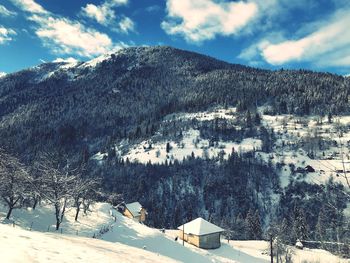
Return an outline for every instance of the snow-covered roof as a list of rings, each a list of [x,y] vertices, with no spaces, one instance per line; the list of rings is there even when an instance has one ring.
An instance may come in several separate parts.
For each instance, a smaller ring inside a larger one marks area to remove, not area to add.
[[[133,216],[135,216],[139,215],[142,208],[142,205],[138,202],[132,202],[134,203],[125,204],[125,206],[130,212]]]
[[[225,230],[221,228],[199,217],[199,218],[185,224],[184,225],[184,231],[186,234],[201,235],[205,235],[213,233],[223,232]],[[183,229],[183,225],[182,225],[178,227],[179,231]]]

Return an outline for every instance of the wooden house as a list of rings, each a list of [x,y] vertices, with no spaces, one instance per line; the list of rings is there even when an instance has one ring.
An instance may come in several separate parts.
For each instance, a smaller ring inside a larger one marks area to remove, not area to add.
[[[131,203],[118,205],[120,206],[118,208],[122,214],[127,217],[135,220],[139,222],[143,222],[146,220],[147,212],[142,206],[139,202],[135,202]]]
[[[179,233],[179,238],[182,239],[188,243],[196,246],[200,248],[208,249],[212,249],[219,248],[221,244],[220,239],[221,233],[225,230],[207,221],[202,218],[198,218],[194,220],[178,227]]]

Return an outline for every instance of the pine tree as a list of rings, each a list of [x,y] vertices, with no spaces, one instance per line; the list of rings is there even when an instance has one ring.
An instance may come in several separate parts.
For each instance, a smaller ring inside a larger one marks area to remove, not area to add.
[[[308,236],[308,228],[304,212],[302,209],[296,206],[294,210],[294,219],[293,226],[294,238],[295,240],[294,241],[298,240],[296,239],[305,240]]]
[[[253,227],[254,233],[253,231],[254,235],[254,238],[258,240],[262,239],[262,231],[259,212],[257,209],[254,215]]]
[[[291,232],[290,225],[285,217],[284,219],[283,219],[278,232],[279,232],[278,235],[282,243],[286,244],[290,243],[291,240],[290,237]]]
[[[316,239],[322,242],[326,240],[326,229],[327,219],[325,215],[324,207],[323,206],[319,213],[318,218],[317,224],[316,227]]]
[[[254,218],[254,214],[252,210],[250,209],[247,214],[246,219],[245,217],[246,234],[246,239],[251,240],[255,238],[255,235],[254,230],[255,232],[254,225],[255,222]]]
[[[246,239],[246,226],[245,221],[242,216],[243,215],[239,214],[238,215],[235,219],[233,223],[233,235],[234,239]]]

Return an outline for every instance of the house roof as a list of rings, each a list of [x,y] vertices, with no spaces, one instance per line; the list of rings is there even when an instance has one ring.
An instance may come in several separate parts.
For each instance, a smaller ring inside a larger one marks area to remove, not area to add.
[[[196,219],[192,221],[178,227],[179,230],[182,230],[184,225],[184,230],[185,234],[201,235],[205,235],[215,233],[222,232],[225,230],[221,228],[199,217],[199,218]]]
[[[130,212],[133,216],[135,216],[139,215],[142,208],[142,205],[138,202],[132,202],[134,203],[125,204],[125,206]]]

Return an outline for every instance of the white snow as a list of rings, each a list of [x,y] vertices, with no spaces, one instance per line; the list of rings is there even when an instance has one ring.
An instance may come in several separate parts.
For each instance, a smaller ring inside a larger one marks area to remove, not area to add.
[[[343,172],[339,171],[344,169],[341,154],[343,150],[344,159],[344,163],[347,171],[350,170],[350,153],[349,149],[346,145],[350,138],[350,130],[346,130],[340,137],[336,127],[340,125],[347,126],[350,124],[350,116],[333,116],[333,123],[328,123],[327,117],[321,118],[317,116],[304,117],[300,117],[289,115],[277,115],[275,116],[263,115],[262,122],[265,127],[274,130],[277,140],[274,146],[273,153],[267,154],[261,152],[257,153],[258,157],[265,161],[271,160],[273,164],[281,163],[285,164],[281,172],[281,182],[283,187],[288,185],[291,172],[289,165],[293,164],[297,168],[304,168],[308,165],[312,166],[316,171],[313,173],[307,173],[305,176],[297,175],[296,179],[318,184],[324,184],[332,175],[333,179],[346,185],[346,181]],[[337,143],[337,146],[332,146],[328,149],[322,150],[316,150],[315,158],[311,159],[303,149],[298,148],[296,149],[294,145],[307,137],[313,136],[314,134],[318,134],[322,138],[328,141],[333,141]]]
[[[147,250],[128,246],[120,243],[115,243],[107,242],[102,240],[49,233],[32,232],[8,225],[0,224],[0,248],[1,262],[7,263],[18,262],[36,263],[39,262],[123,262],[142,262],[149,263],[178,262],[161,255],[149,252]]]
[[[189,234],[200,235],[204,235],[214,233],[222,232],[225,230],[221,228],[199,217],[200,218],[198,218],[178,227],[179,230],[183,230],[184,228],[184,233]]]
[[[349,263],[349,259],[342,259],[324,250],[318,249],[311,249],[305,248],[302,250],[289,246],[292,251],[292,262],[308,262],[313,263],[311,262],[324,263]],[[234,247],[239,250],[249,255],[254,256],[263,260],[270,260],[270,256],[268,254],[268,242],[264,241],[230,241],[229,245]]]
[[[0,78],[2,78],[6,76],[8,74],[4,72],[0,72]]]
[[[94,68],[99,64],[104,61],[111,58],[112,53],[113,54],[117,55],[122,53],[126,49],[124,49],[121,47],[117,47],[111,51],[107,53],[97,57],[80,65],[79,68]]]
[[[60,63],[61,65],[58,67],[62,69],[67,69],[72,68],[78,65],[79,63],[79,61],[74,58],[70,57],[65,59],[59,58],[56,59],[52,62],[56,63]]]
[[[80,68],[84,68],[88,67],[93,68],[95,67],[100,63],[110,58],[110,57],[112,53],[109,53],[102,55],[98,57],[86,62],[79,66]]]
[[[190,129],[187,131],[183,132],[183,137],[179,142],[170,141],[171,149],[168,154],[166,151],[166,147],[167,141],[161,141],[153,143],[149,141],[144,141],[137,145],[134,145],[128,153],[124,155],[124,159],[128,158],[132,162],[149,163],[147,162],[156,163],[163,163],[167,160],[170,161],[177,160],[181,162],[184,158],[191,156],[193,152],[195,157],[211,158],[216,157],[222,152],[227,160],[228,155],[231,154],[233,149],[236,151],[243,152],[251,151],[254,149],[261,149],[261,140],[253,138],[245,138],[242,142],[238,143],[231,141],[220,141],[216,146],[210,146],[209,140],[201,138],[199,130],[194,129]],[[100,159],[101,155],[94,155],[94,159]],[[149,149],[150,142],[152,147]]]
[[[185,113],[177,113],[171,114],[167,116],[164,119],[166,123],[166,121],[177,120],[190,120],[195,119],[199,121],[208,121],[213,120],[218,118],[223,119],[231,119],[231,120],[236,118],[235,113],[236,113],[236,109],[235,107],[231,107],[226,109],[218,107],[212,110],[204,111],[203,112],[189,113],[183,112]]]
[[[78,222],[74,222],[74,209],[69,209],[62,224],[63,233],[52,230],[55,220],[52,206],[43,205],[34,210],[16,209],[13,213],[13,217],[11,221],[4,220],[6,213],[6,208],[0,204],[0,221],[6,224],[0,224],[0,248],[1,262],[11,263],[16,262],[39,262],[161,262],[198,262],[202,263],[239,262],[248,263],[269,262],[269,258],[266,253],[268,243],[264,241],[228,241],[223,240],[220,248],[212,250],[204,250],[186,243],[182,247],[182,240],[174,241],[178,234],[178,230],[166,230],[165,233],[136,222],[123,216],[111,208],[110,204],[97,203],[87,215],[81,214]],[[301,262],[306,259],[312,262],[326,263],[331,262],[344,263],[349,262],[322,250],[306,249],[302,250],[296,250],[293,256],[294,262]],[[98,239],[91,238],[94,234]],[[116,222],[112,215],[116,215]],[[100,229],[105,229],[101,234]]]

